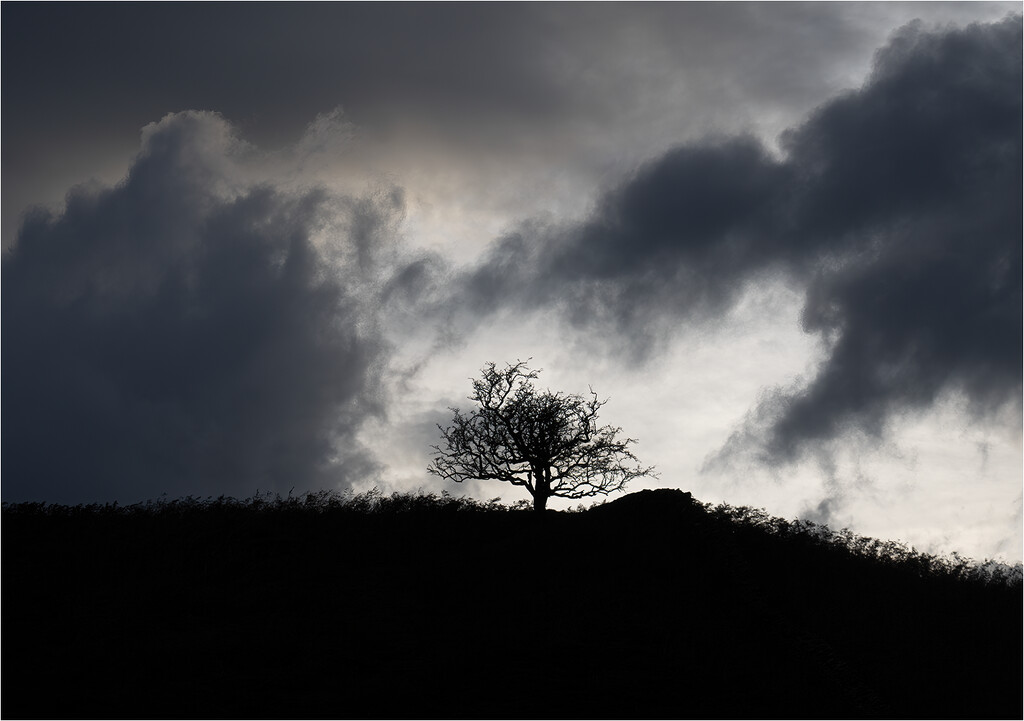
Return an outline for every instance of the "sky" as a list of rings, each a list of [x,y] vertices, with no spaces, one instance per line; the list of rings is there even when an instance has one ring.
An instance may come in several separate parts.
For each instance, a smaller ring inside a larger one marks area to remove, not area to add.
[[[1019,3],[771,3],[4,4],[2,8],[2,498],[70,503],[299,492],[318,489],[447,492],[514,503],[526,492],[494,481],[445,485],[425,471],[452,406],[469,410],[470,381],[485,364],[531,359],[542,388],[609,398],[600,418],[639,440],[633,451],[659,473],[628,488],[681,487],[702,501],[752,506],[938,552],[1017,563],[1022,559],[1022,23]]]

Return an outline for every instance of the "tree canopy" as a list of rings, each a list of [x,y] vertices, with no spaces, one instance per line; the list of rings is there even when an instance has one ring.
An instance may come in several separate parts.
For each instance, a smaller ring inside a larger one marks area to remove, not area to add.
[[[436,454],[427,470],[434,475],[457,482],[468,480],[497,480],[525,487],[532,496],[535,510],[543,511],[550,496],[575,499],[618,491],[635,478],[653,475],[653,467],[643,467],[629,448],[637,440],[617,437],[622,429],[608,425],[598,427],[598,413],[606,403],[591,389],[588,398],[575,394],[538,390],[533,383],[540,371],[528,369],[526,361],[519,361],[499,370],[493,362],[482,368],[482,378],[472,380],[473,393],[469,398],[478,405],[467,415],[454,407],[452,423],[448,428],[439,426],[445,444],[433,446]]]

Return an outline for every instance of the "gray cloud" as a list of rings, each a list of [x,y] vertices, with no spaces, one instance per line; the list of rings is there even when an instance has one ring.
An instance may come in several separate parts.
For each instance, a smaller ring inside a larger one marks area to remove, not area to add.
[[[333,198],[320,190],[288,195],[267,184],[246,183],[237,162],[248,151],[225,121],[215,114],[190,112],[169,116],[146,130],[143,148],[124,181],[114,188],[75,188],[60,214],[38,211],[27,219],[3,264],[4,500],[43,498],[54,501],[137,500],[165,493],[251,494],[258,489],[284,492],[363,479],[376,463],[355,438],[364,418],[382,412],[381,376],[390,351],[380,332],[376,298],[364,282],[371,255],[401,209],[401,196],[387,192],[360,199]]]
[[[831,496],[825,498],[816,505],[812,507],[809,505],[797,516],[802,519],[820,525],[835,525],[836,515],[837,509],[839,502],[836,497]]]
[[[11,245],[21,211],[30,203],[57,201],[69,185],[95,174],[118,178],[135,149],[137,127],[180,108],[215,108],[238,124],[247,138],[264,148],[286,146],[301,134],[308,119],[340,105],[359,131],[374,168],[387,161],[406,177],[437,161],[441,175],[460,165],[473,176],[451,192],[514,217],[588,198],[594,187],[636,161],[709,129],[773,134],[837,89],[858,83],[866,69],[865,58],[891,28],[916,16],[938,23],[990,16],[1016,7],[1009,3],[465,3],[391,4],[358,3],[252,4],[242,16],[234,5],[144,4],[64,4],[57,13],[47,5],[12,3],[3,5],[4,195],[3,246]],[[539,193],[522,206],[531,188],[565,185],[555,202]],[[508,192],[509,178],[530,177]]]
[[[587,221],[568,227],[528,227],[497,242],[485,262],[464,279],[462,301],[481,311],[512,300],[526,307],[559,307],[582,329],[613,329],[641,356],[667,327],[719,317],[746,285],[775,273],[806,288],[803,328],[822,337],[829,352],[817,375],[804,386],[769,392],[722,453],[756,450],[763,462],[789,461],[852,430],[880,438],[893,412],[929,407],[943,392],[962,391],[981,415],[1021,400],[1022,333],[1021,18],[1013,15],[1002,22],[929,32],[916,23],[901,29],[876,56],[873,72],[863,87],[826,103],[782,137],[784,155],[778,159],[750,138],[734,138],[684,145],[654,160],[600,200]]]
[[[132,110],[146,120],[172,107],[218,107],[230,117],[239,117],[260,143],[280,141],[301,130],[300,122],[342,102],[357,123],[375,124],[395,109],[454,125],[454,134],[475,130],[493,137],[522,119],[602,117],[664,83],[685,66],[688,86],[805,100],[822,90],[820,49],[826,41],[838,65],[837,51],[856,55],[867,33],[866,14],[887,25],[889,11],[865,11],[856,23],[835,10],[812,5],[781,5],[768,11],[755,5],[639,4],[629,8],[600,5],[437,4],[392,6],[335,4],[299,6],[253,5],[242,18],[231,6],[135,6],[65,7],[58,13],[29,5],[5,7],[4,54],[19,59],[19,71],[5,71],[5,98],[28,106],[14,114],[19,127],[35,112],[52,118],[71,105],[82,106],[91,125]],[[792,54],[795,47],[816,58],[815,64]]]
[[[798,394],[773,398],[785,408],[769,439],[773,453],[788,458],[801,440],[836,436],[845,421],[878,436],[894,409],[929,407],[944,390],[965,391],[979,413],[991,411],[1008,402],[1020,404],[1022,352],[1022,276],[1021,23],[1019,15],[998,24],[930,35],[911,25],[879,53],[872,80],[862,91],[825,106],[787,140],[791,163],[805,170],[798,229],[803,241],[846,250],[842,264],[816,268],[807,293],[803,327],[831,341],[829,358],[809,386]]]

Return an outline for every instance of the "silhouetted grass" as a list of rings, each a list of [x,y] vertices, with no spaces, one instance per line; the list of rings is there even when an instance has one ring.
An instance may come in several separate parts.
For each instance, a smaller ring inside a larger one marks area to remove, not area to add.
[[[972,718],[1021,717],[1022,567],[923,554],[913,549],[801,521],[787,521],[747,507],[701,504],[680,491],[643,491],[587,510],[537,515],[529,508],[441,495],[336,494],[161,500],[130,506],[3,505],[3,717],[385,717],[503,718],[507,717]]]

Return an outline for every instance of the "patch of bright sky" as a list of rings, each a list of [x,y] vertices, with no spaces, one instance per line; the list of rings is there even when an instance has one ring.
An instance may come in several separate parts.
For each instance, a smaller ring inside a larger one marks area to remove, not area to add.
[[[398,347],[397,366],[420,364],[418,373],[396,388],[387,419],[367,426],[360,437],[384,464],[381,474],[356,491],[378,486],[387,492],[420,490],[501,499],[507,503],[529,498],[525,489],[498,482],[453,484],[426,474],[432,444],[439,442],[436,425],[450,422],[449,405],[470,411],[470,380],[488,360],[500,364],[533,356],[532,367],[542,369],[539,386],[574,393],[586,393],[590,386],[609,400],[600,421],[622,427],[625,435],[639,439],[635,450],[643,463],[656,465],[660,477],[632,482],[629,491],[670,486],[690,491],[701,501],[758,507],[783,518],[810,517],[824,499],[831,513],[825,522],[835,530],[846,527],[858,534],[906,543],[924,551],[1016,562],[1022,560],[1021,532],[1007,533],[1021,513],[1021,443],[1009,424],[967,423],[963,407],[949,399],[933,410],[897,418],[886,443],[844,442],[833,446],[830,467],[811,460],[780,469],[748,468],[701,472],[702,461],[721,447],[768,387],[790,386],[812,377],[824,353],[817,338],[800,330],[801,293],[776,281],[751,288],[729,315],[716,324],[681,327],[665,351],[638,367],[626,367],[619,357],[597,351],[552,314],[502,315],[456,344],[438,351],[429,348],[427,336]],[[552,509],[574,508],[580,501],[551,500]]]
[[[440,482],[423,471],[429,460],[429,443],[418,449],[404,449],[399,460],[394,451],[405,447],[407,438],[437,437],[432,424],[450,420],[449,405],[469,409],[470,380],[488,360],[501,364],[532,357],[531,367],[543,369],[537,385],[572,393],[586,393],[590,386],[611,402],[602,410],[601,421],[622,427],[626,435],[640,439],[635,451],[645,464],[656,464],[662,477],[635,483],[631,488],[671,486],[689,489],[705,500],[725,499],[715,491],[720,482],[701,477],[699,470],[704,458],[722,445],[766,386],[789,383],[810,372],[819,352],[815,339],[799,330],[800,297],[781,284],[752,289],[728,317],[717,324],[684,328],[670,342],[667,350],[638,367],[624,367],[621,358],[598,352],[550,313],[518,318],[510,313],[492,320],[457,346],[423,359],[407,344],[397,350],[411,362],[425,361],[414,381],[404,389],[387,423],[368,429],[363,438],[377,449],[380,459],[394,458],[384,476],[397,488],[429,487]],[[512,501],[526,493],[501,483],[489,483],[485,494]],[[554,501],[553,508],[576,504]]]

